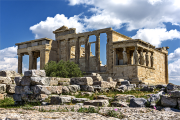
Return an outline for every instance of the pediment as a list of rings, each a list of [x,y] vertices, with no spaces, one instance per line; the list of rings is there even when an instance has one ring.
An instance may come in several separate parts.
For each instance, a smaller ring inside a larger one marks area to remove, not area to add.
[[[60,31],[63,30],[61,31],[68,30],[68,27],[64,25],[63,26],[55,30],[56,31]]]

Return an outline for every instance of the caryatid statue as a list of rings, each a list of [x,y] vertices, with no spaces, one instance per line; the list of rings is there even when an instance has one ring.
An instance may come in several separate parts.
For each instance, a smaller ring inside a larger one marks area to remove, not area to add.
[[[124,65],[127,65],[128,61],[126,50],[125,46],[123,49],[123,61]]]
[[[140,56],[140,65],[144,65],[144,60],[143,49],[141,49]]]
[[[139,60],[138,59],[138,55],[137,46],[135,46],[134,55],[135,64],[138,65]]]
[[[149,64],[149,58],[148,51],[147,49],[145,57],[146,61],[146,66],[150,65]]]
[[[153,67],[154,61],[153,52],[151,52],[150,61],[151,59],[151,67]]]

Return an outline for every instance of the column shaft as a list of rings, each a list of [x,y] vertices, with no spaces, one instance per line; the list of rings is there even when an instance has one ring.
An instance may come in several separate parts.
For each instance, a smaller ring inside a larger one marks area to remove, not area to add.
[[[22,71],[22,63],[23,59],[22,58],[23,56],[24,55],[20,54],[18,56],[18,73],[20,73],[21,75]]]
[[[89,36],[86,36],[85,39],[85,71],[88,72],[89,70]]]
[[[79,38],[77,37],[76,41],[75,54],[75,60],[76,64],[79,64],[80,53],[80,49]]]
[[[97,71],[100,71],[100,33],[98,34],[96,34],[96,50],[95,48],[96,52],[96,63]]]
[[[67,51],[67,55],[66,53],[67,59],[66,58],[67,61],[70,60],[71,53],[70,55],[71,51],[70,44],[68,39],[66,40],[66,44],[67,48],[66,46]]]
[[[37,58],[35,56],[33,59],[33,69],[37,69]]]
[[[34,61],[33,56],[33,52],[31,52],[33,51],[29,52],[29,70],[32,70],[33,68],[33,59]]]
[[[49,61],[49,52],[51,51],[47,50],[44,49],[40,51],[40,69],[44,69],[46,63],[47,64]]]

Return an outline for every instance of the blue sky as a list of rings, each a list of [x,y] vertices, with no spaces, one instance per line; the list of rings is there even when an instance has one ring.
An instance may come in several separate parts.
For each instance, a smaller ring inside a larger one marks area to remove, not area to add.
[[[17,43],[32,40],[38,38],[47,37],[55,40],[53,32],[52,31],[64,25],[68,26],[70,28],[76,28],[77,32],[82,32],[111,27],[116,31],[127,36],[134,38],[138,38],[150,43],[157,47],[169,46],[169,78],[171,83],[180,84],[180,15],[180,0],[111,0],[0,0],[0,70],[13,70],[17,71],[17,49],[14,43]],[[101,34],[100,38],[101,40],[101,60],[103,64],[106,64],[106,53],[105,55],[106,34]],[[28,56],[23,56],[23,70],[27,70],[28,68],[29,59]],[[96,37],[91,36],[89,41],[93,41]],[[92,51],[94,54],[94,46],[92,46]]]

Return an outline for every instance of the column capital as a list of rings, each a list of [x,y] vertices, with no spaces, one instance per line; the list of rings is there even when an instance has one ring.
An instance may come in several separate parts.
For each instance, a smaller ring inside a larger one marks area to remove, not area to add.
[[[101,36],[100,35],[100,33],[95,33],[94,35],[97,37]]]

